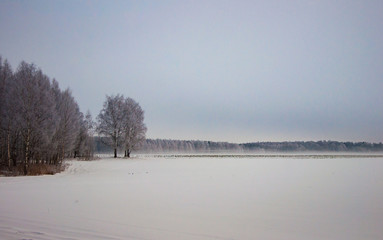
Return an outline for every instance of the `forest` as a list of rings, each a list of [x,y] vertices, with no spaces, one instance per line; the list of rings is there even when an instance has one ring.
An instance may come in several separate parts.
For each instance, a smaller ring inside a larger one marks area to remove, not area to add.
[[[88,160],[94,158],[94,138],[95,134],[104,140],[103,144],[114,150],[114,157],[117,157],[117,149],[124,149],[125,157],[130,157],[131,151],[136,150],[144,140],[147,128],[144,123],[144,112],[136,101],[119,94],[107,96],[102,109],[97,117],[97,122],[94,122],[89,111],[84,115],[81,111],[69,88],[61,91],[58,81],[51,79],[33,64],[22,61],[14,72],[7,60],[0,57],[0,167],[0,174],[9,175],[28,175],[53,174],[63,170],[63,159],[68,158],[78,158]]]
[[[22,61],[14,72],[7,60],[0,57],[0,162],[0,169],[4,172],[20,175],[53,174],[61,170],[63,159],[70,157],[92,158],[94,149],[93,140],[94,124],[90,113],[83,114],[69,89],[61,90],[58,83],[55,79],[51,79],[33,64]]]
[[[196,140],[181,140],[159,139],[147,139],[142,142],[138,151],[140,153],[194,153],[263,153],[286,152],[349,152],[353,153],[362,152],[383,152],[383,143],[354,142],[324,141],[297,141],[291,142],[287,141],[283,142],[259,142],[238,144],[225,142],[204,141]],[[95,151],[98,153],[103,153],[110,152],[110,148],[102,143],[103,141],[101,137],[95,137]]]

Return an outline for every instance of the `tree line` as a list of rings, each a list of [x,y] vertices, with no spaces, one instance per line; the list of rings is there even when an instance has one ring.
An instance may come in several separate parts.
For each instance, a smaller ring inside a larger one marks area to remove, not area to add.
[[[323,141],[315,141],[273,142],[259,142],[239,144],[224,142],[203,141],[197,140],[180,140],[158,139],[146,139],[141,145],[139,152],[142,153],[191,153],[195,152],[200,153],[263,153],[286,152],[383,152],[383,143],[353,142]],[[100,137],[95,137],[96,152],[100,153],[110,151],[107,146],[103,145]]]
[[[193,140],[191,141],[181,140],[155,139],[154,139],[146,139],[140,143],[136,146],[137,153],[176,153],[174,152],[182,153],[201,152],[224,151],[233,152],[242,151],[241,147],[237,144],[222,142],[200,141]],[[94,139],[95,141],[95,152],[102,154],[107,153],[111,151],[110,145],[103,144],[108,141],[107,137],[96,136]],[[117,148],[118,151],[123,152],[123,148]]]
[[[0,55],[0,162],[1,169],[6,169],[25,174],[34,174],[37,165],[40,172],[42,166],[52,166],[48,169],[53,173],[59,169],[65,157],[82,157],[91,158],[94,152],[94,143],[93,139],[94,123],[89,112],[84,115],[79,109],[78,105],[69,89],[61,90],[58,83],[55,79],[51,79],[33,64],[22,61],[14,72],[7,60],[3,60]]]
[[[270,152],[383,152],[383,143],[354,142],[325,141],[295,141],[291,142],[261,142],[240,144],[243,150],[247,151]]]

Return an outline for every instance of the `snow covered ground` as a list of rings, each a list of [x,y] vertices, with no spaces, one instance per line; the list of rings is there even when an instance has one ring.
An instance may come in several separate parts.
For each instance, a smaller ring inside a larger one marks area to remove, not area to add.
[[[88,162],[69,161],[70,167],[63,173],[54,176],[16,177],[0,177],[0,239],[175,239],[312,239],[383,239],[383,158],[335,158],[275,157],[261,158],[243,157],[239,158],[231,157],[143,157],[130,159],[107,159]]]

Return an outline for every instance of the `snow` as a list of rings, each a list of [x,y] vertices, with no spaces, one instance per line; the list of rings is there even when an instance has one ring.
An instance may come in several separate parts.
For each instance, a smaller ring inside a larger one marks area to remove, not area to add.
[[[70,167],[63,173],[52,176],[22,177],[0,177],[0,239],[263,239],[383,239],[383,230],[381,226],[383,219],[383,158],[355,158],[339,157],[335,158],[279,157],[264,158],[260,157],[146,157],[128,159],[106,159],[88,162],[84,161],[69,161]]]

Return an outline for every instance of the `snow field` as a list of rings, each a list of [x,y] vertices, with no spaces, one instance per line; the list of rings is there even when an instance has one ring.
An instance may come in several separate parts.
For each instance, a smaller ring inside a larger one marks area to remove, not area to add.
[[[0,178],[0,239],[303,239],[383,239],[383,231],[381,227],[383,220],[383,158],[334,158],[330,159],[294,158],[238,158],[230,157],[218,158],[212,157],[200,158],[157,158],[143,157],[130,159],[106,159],[89,162],[81,161],[69,161],[70,167],[63,173],[52,176]]]

